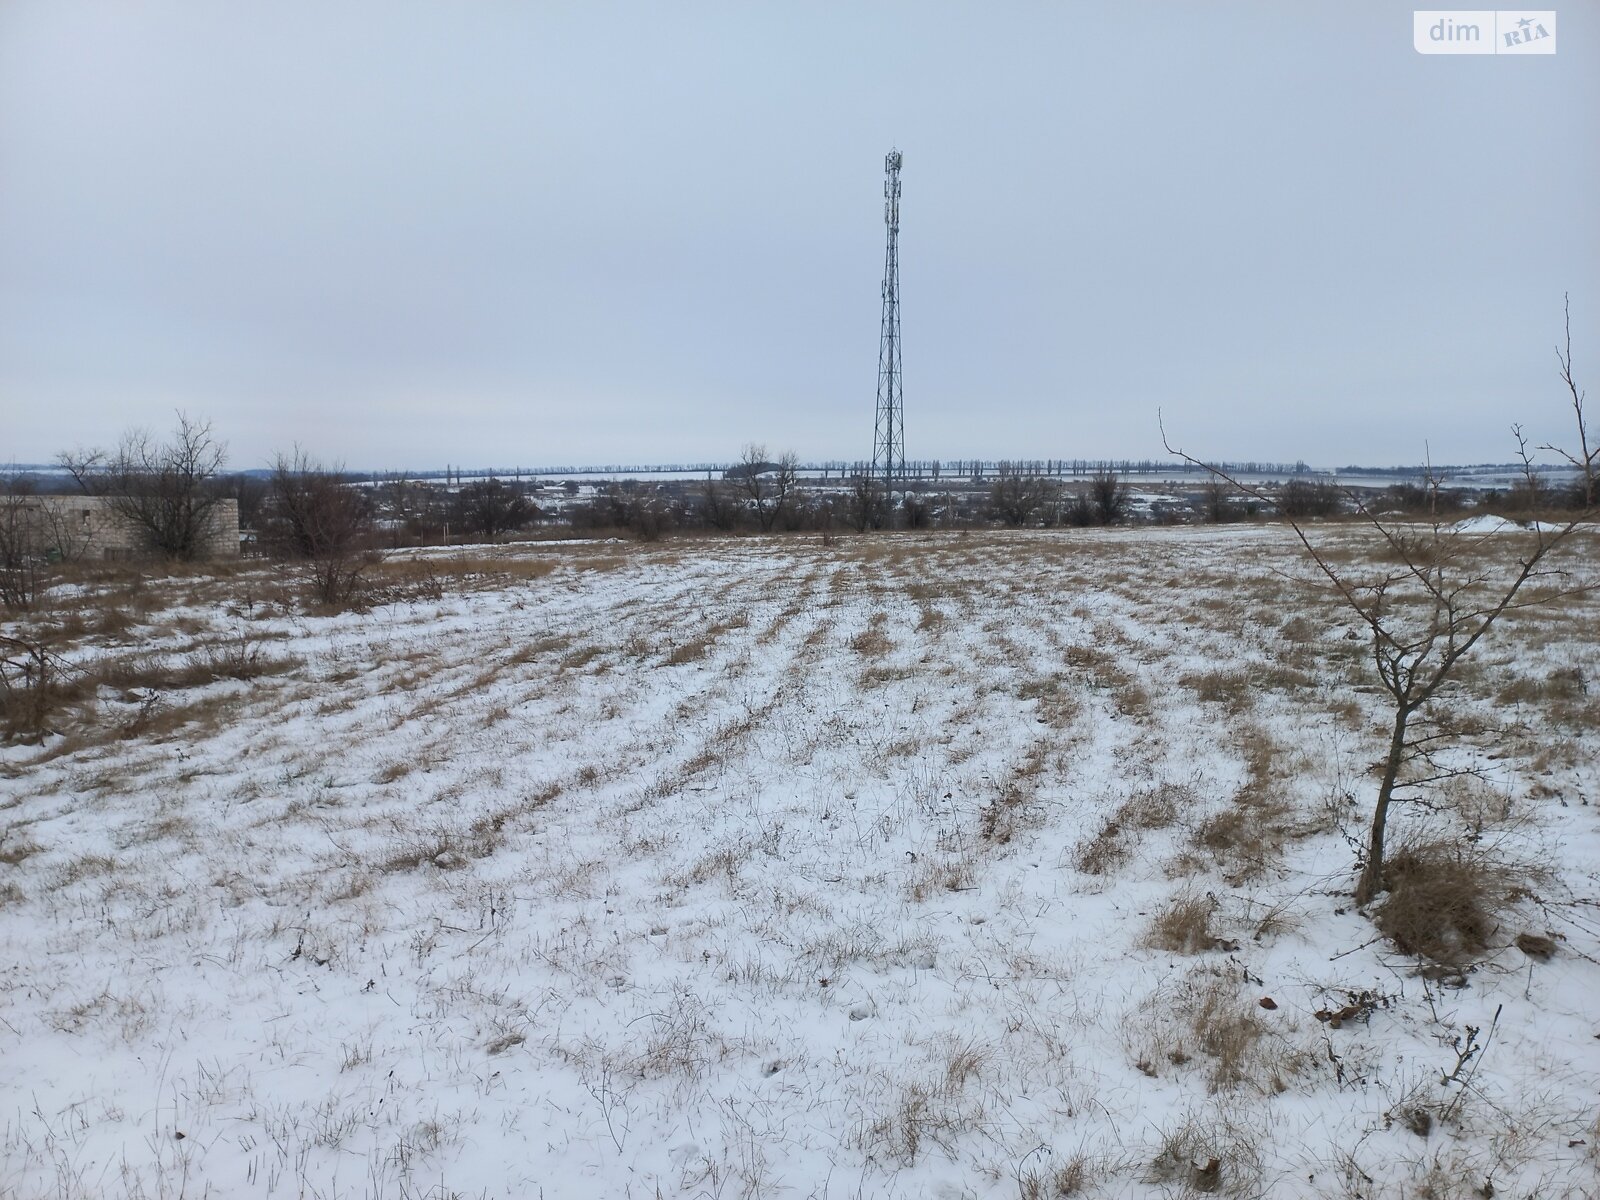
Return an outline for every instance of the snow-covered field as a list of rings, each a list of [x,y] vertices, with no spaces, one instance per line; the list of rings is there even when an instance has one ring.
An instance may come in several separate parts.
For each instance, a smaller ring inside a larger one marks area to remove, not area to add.
[[[84,614],[70,654],[165,656],[167,685],[103,688],[91,722],[43,745],[0,749],[0,1197],[1021,1197],[1084,1196],[1553,1197],[1600,1195],[1600,779],[1600,605],[1593,596],[1511,614],[1444,702],[1464,736],[1453,761],[1483,768],[1398,818],[1402,836],[1441,835],[1498,863],[1536,866],[1480,965],[1459,975],[1398,952],[1351,903],[1351,867],[1386,730],[1362,635],[1316,584],[1284,529],[1232,528],[536,547],[395,566],[384,601],[363,614],[305,615],[270,567],[131,584],[118,574],[57,603],[48,621]],[[210,682],[184,664],[251,662],[259,678]],[[1537,962],[1509,943],[1523,931],[1554,936],[1555,957]]]

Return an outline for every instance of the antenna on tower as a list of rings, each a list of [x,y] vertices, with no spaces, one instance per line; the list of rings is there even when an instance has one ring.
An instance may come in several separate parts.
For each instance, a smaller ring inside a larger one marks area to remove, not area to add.
[[[884,187],[887,239],[882,298],[881,328],[873,454],[871,476],[881,480],[887,501],[897,480],[905,476],[899,291],[898,280],[898,248],[901,153],[892,148],[885,160],[886,178]]]

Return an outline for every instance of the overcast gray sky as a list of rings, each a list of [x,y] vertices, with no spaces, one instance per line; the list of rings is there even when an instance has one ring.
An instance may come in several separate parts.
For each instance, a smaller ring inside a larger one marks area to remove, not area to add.
[[[211,419],[243,468],[294,442],[359,467],[729,459],[749,440],[829,459],[870,456],[880,308],[883,155],[894,144],[905,154],[901,256],[908,456],[1159,456],[1158,404],[1181,441],[1204,455],[1352,463],[1435,462],[1505,461],[1513,419],[1543,438],[1566,435],[1552,348],[1570,290],[1578,371],[1600,395],[1600,15],[1594,0],[1558,9],[1556,56],[1421,56],[1412,48],[1412,6],[1393,3],[550,3],[169,3],[0,0],[0,459],[46,461],[61,447],[110,442],[128,425],[167,428],[174,408]]]

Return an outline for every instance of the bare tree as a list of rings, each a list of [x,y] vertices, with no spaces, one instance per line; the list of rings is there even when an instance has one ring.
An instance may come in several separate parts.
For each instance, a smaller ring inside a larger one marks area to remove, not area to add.
[[[1090,481],[1089,491],[1098,523],[1104,525],[1114,524],[1125,518],[1129,503],[1129,490],[1121,477],[1108,467],[1097,472]]]
[[[1026,477],[1016,474],[1006,474],[991,486],[987,505],[989,514],[1009,526],[1022,526],[1032,521],[1047,497],[1045,483],[1037,477]]]
[[[1561,378],[1569,393],[1579,435],[1579,452],[1575,454],[1556,446],[1545,444],[1539,448],[1560,455],[1578,470],[1577,496],[1581,498],[1579,509],[1592,512],[1596,506],[1597,496],[1596,478],[1600,468],[1600,445],[1590,448],[1584,416],[1585,392],[1580,390],[1573,377],[1570,323],[1570,295],[1564,297],[1564,343],[1556,348]]]
[[[1231,490],[1221,478],[1209,477],[1203,488],[1199,509],[1206,522],[1214,524],[1226,523],[1238,519],[1239,509],[1230,502]]]
[[[440,537],[446,529],[449,516],[447,497],[442,489],[423,482],[394,478],[376,489],[380,511],[385,515],[394,534],[395,544],[424,542]]]
[[[739,463],[734,471],[755,513],[762,532],[769,532],[786,513],[794,498],[798,475],[798,461],[794,452],[785,452],[775,461],[768,461],[766,446],[750,443],[743,450]]]
[[[43,588],[45,557],[39,545],[30,508],[35,507],[27,497],[9,491],[0,497],[0,605],[10,609],[28,609]]]
[[[1580,451],[1575,454],[1550,446],[1580,470],[1585,507],[1551,527],[1535,521],[1527,534],[1473,533],[1445,524],[1437,505],[1420,532],[1376,515],[1355,492],[1344,495],[1374,535],[1384,561],[1364,574],[1339,563],[1312,539],[1302,518],[1284,512],[1302,547],[1340,600],[1367,628],[1374,671],[1392,704],[1390,738],[1370,819],[1365,854],[1355,893],[1358,903],[1367,904],[1390,887],[1385,870],[1386,835],[1391,804],[1418,797],[1418,790],[1458,774],[1440,759],[1450,731],[1429,719],[1429,707],[1461,662],[1506,612],[1554,601],[1582,589],[1549,562],[1574,533],[1595,517],[1595,453],[1589,449],[1583,394],[1572,382],[1569,332],[1565,353],[1558,347],[1563,376],[1572,394]],[[1255,487],[1172,446],[1162,428],[1163,441],[1170,452],[1265,503],[1269,498]],[[1519,426],[1512,426],[1528,486],[1533,487],[1534,472],[1526,441]],[[1427,484],[1436,494],[1439,480],[1430,478]]]
[[[1098,522],[1097,510],[1087,489],[1074,490],[1070,501],[1062,507],[1062,520],[1073,527],[1082,528],[1092,526]]]
[[[203,555],[213,534],[215,514],[222,497],[212,482],[226,460],[226,445],[215,439],[209,422],[197,421],[180,412],[172,440],[158,443],[150,433],[136,429],[125,434],[115,450],[63,452],[57,458],[85,493],[102,498],[108,509],[132,527],[150,551],[175,560],[191,560]]]
[[[540,513],[519,488],[494,477],[465,485],[457,493],[454,505],[459,525],[464,531],[490,539],[526,528]]]
[[[723,486],[717,480],[709,479],[702,486],[699,509],[701,517],[706,525],[718,531],[729,532],[736,528],[739,522],[739,510],[736,502],[730,500]]]
[[[1276,496],[1276,506],[1279,512],[1286,517],[1297,520],[1313,517],[1335,516],[1344,511],[1347,493],[1335,485],[1327,482],[1301,479],[1292,479],[1283,485]]]
[[[309,563],[312,595],[322,605],[342,607],[356,602],[363,587],[362,575],[375,559],[371,551],[371,521],[367,495],[350,485],[340,467],[325,468],[296,447],[291,455],[277,455],[264,504],[263,529],[269,549],[282,557]]]
[[[887,508],[885,494],[881,484],[870,476],[860,475],[853,480],[847,507],[847,521],[860,534],[867,530],[882,528],[887,518]]]
[[[932,504],[924,494],[907,492],[902,499],[901,510],[905,528],[915,530],[926,529],[932,527],[934,514]]]

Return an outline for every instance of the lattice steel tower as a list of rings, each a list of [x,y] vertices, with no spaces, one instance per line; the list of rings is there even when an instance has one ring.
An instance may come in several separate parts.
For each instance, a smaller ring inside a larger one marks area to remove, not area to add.
[[[898,253],[901,153],[893,148],[886,157],[885,210],[887,237],[884,278],[882,286],[882,310],[873,456],[871,474],[882,482],[886,494],[905,476]]]

